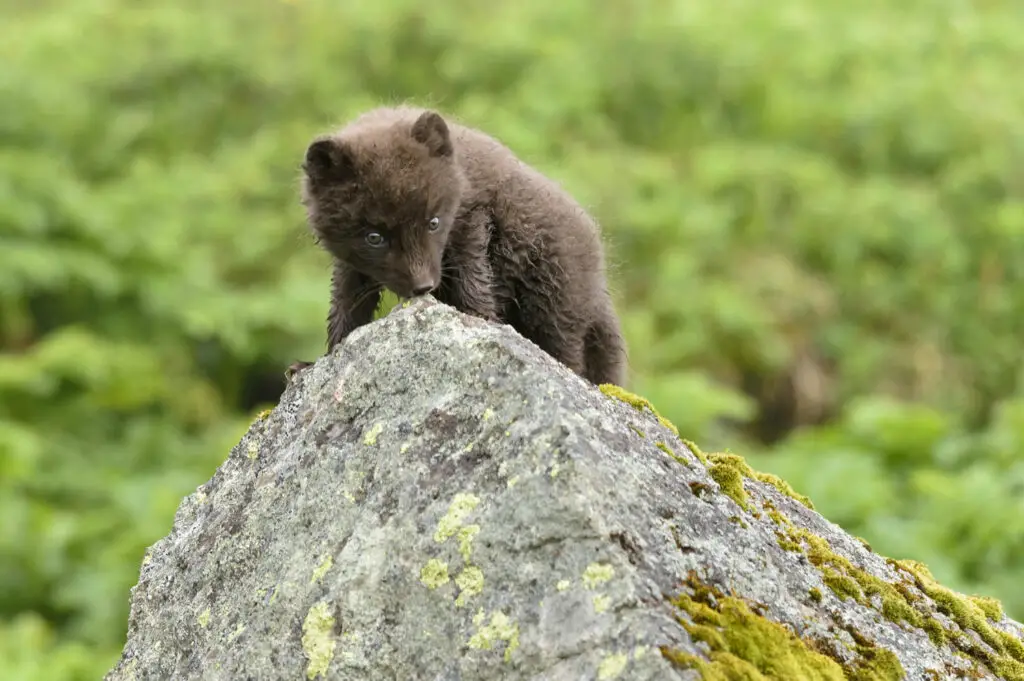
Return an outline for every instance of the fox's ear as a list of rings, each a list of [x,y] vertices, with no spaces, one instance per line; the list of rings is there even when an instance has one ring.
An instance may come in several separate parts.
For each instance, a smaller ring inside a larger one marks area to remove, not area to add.
[[[304,171],[311,181],[318,182],[345,182],[355,178],[355,168],[351,151],[345,143],[329,137],[323,137],[313,141],[306,150],[303,166]]]
[[[450,156],[453,152],[453,148],[448,127],[441,115],[433,111],[424,111],[413,124],[412,131],[412,136],[418,142],[426,146],[431,156],[443,157]]]

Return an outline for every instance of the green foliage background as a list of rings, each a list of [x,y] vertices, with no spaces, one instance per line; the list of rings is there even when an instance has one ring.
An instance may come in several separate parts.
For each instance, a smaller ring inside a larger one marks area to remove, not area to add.
[[[1024,16],[1015,2],[754,0],[522,1],[515,3],[318,0],[250,0],[246,3],[134,0],[6,0],[0,16],[0,679],[95,680],[112,664],[124,640],[128,597],[145,547],[166,533],[180,498],[209,477],[259,409],[273,404],[286,363],[322,353],[329,274],[327,260],[310,241],[297,199],[298,162],[310,137],[378,103],[404,101],[437,106],[493,133],[577,195],[604,224],[634,370],[631,384],[707,450],[730,447],[810,495],[825,514],[887,555],[920,559],[953,588],[1001,597],[1011,615],[1024,619],[1024,389],[1024,89],[1013,85],[1024,62]]]

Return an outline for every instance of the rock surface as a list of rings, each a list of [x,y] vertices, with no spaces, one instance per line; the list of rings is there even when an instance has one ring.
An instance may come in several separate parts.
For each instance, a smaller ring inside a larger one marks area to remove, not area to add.
[[[934,583],[923,565],[887,560],[815,513],[780,481],[750,471],[739,457],[703,454],[679,440],[671,426],[630,394],[590,386],[506,327],[481,322],[427,298],[396,309],[384,319],[356,331],[345,343],[302,373],[270,415],[256,421],[212,479],[183,501],[170,533],[148,551],[132,594],[128,641],[108,680],[433,679],[893,679],[1024,678],[1022,626],[1005,618],[994,600],[962,597]]]

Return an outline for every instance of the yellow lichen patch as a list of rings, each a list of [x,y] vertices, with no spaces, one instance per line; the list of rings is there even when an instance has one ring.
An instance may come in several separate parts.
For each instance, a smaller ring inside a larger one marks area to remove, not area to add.
[[[587,566],[582,576],[582,580],[585,588],[592,590],[599,585],[612,579],[614,575],[614,569],[612,565],[605,563],[592,563]]]
[[[519,475],[515,475],[508,479],[507,483],[507,487],[510,488],[514,487],[518,482],[519,480]]]
[[[463,519],[476,508],[480,502],[479,496],[469,493],[458,493],[453,499],[445,516],[439,522],[433,538],[436,542],[441,543],[454,536],[461,526]]]
[[[228,637],[227,641],[230,643],[232,642],[245,631],[246,627],[245,625],[240,623],[232,633]]]
[[[256,421],[260,421],[268,417],[272,413],[272,409],[264,409],[259,412],[256,417]]]
[[[207,499],[207,494],[202,490],[197,490],[195,494],[197,500],[200,505],[206,504]]]
[[[737,455],[716,453],[709,456],[711,464],[709,471],[710,475],[719,485],[724,493],[731,498],[744,510],[750,510],[749,499],[743,485],[743,477],[752,477],[753,472],[743,459]]]
[[[401,454],[405,454],[411,446],[411,442],[405,442],[400,446],[399,453]]]
[[[450,581],[447,563],[435,558],[430,560],[420,569],[420,582],[432,590],[444,585]]]
[[[480,531],[480,525],[472,524],[459,528],[457,532],[458,549],[460,554],[465,562],[469,563],[471,555],[473,537]]]
[[[604,657],[598,668],[598,679],[603,681],[618,678],[625,669],[628,663],[628,655],[620,653],[618,654],[611,654]]]
[[[482,571],[477,566],[466,566],[455,579],[460,591],[455,603],[457,607],[461,607],[466,604],[466,600],[481,593],[484,585],[484,576]]]
[[[477,629],[476,633],[469,639],[468,644],[471,648],[483,650],[490,650],[496,641],[504,641],[506,645],[504,656],[506,662],[510,661],[512,653],[519,647],[519,631],[518,624],[511,620],[503,613],[499,611],[492,613],[490,621],[487,625],[482,624],[487,616],[481,609],[473,618],[473,622]]]
[[[560,471],[560,466],[558,462],[559,461],[555,461],[552,466],[550,473],[550,477],[553,479],[557,477]]]
[[[211,616],[211,611],[209,607],[207,607],[198,615],[197,620],[200,627],[205,628],[209,623]]]
[[[254,441],[248,444],[246,452],[247,458],[251,460],[255,460],[258,456],[259,452],[258,444]]]
[[[344,483],[341,488],[341,492],[348,502],[355,504],[363,497],[363,481],[366,476],[365,472],[357,470],[351,466],[347,466],[345,472],[345,476]]]
[[[556,585],[556,589],[560,592],[567,590],[571,585],[571,581],[564,579],[558,581]]]
[[[301,641],[305,655],[308,659],[306,674],[307,679],[313,679],[320,674],[325,676],[333,657],[336,643],[333,633],[335,618],[328,612],[328,606],[326,602],[321,602],[310,608],[303,623]]]
[[[489,407],[484,410],[482,416],[482,420],[486,421],[493,417],[494,413],[493,409]]]
[[[331,555],[327,555],[319,565],[314,569],[310,583],[314,583],[323,578],[333,565],[333,558]]]
[[[373,446],[377,444],[377,439],[379,435],[383,430],[383,424],[379,423],[375,423],[365,435],[363,441],[366,446]]]
[[[751,681],[799,679],[809,681],[843,681],[847,678],[841,666],[834,660],[812,649],[785,626],[756,614],[739,598],[728,596],[701,585],[692,574],[687,583],[697,591],[694,597],[684,593],[671,602],[689,617],[678,616],[678,620],[694,639],[705,643],[711,650],[710,659],[662,647],[661,654],[678,667],[697,669],[704,680],[725,681],[738,680]]]
[[[600,391],[608,396],[622,401],[636,409],[638,411],[642,412],[646,409],[650,411],[662,425],[671,431],[674,435],[678,436],[678,431],[674,424],[662,417],[649,401],[644,398],[627,391],[620,387],[613,384],[603,384],[599,386]]]
[[[610,607],[611,601],[610,597],[604,594],[595,594],[593,597],[593,605],[596,613],[603,613]]]

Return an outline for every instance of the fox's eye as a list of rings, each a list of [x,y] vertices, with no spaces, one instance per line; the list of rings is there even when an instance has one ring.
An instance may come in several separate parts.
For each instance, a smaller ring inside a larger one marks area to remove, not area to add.
[[[430,231],[436,231],[440,225],[440,221],[438,217],[433,217],[429,222],[429,227]]]
[[[379,246],[383,244],[384,240],[383,236],[377,232],[371,232],[366,235],[365,239],[367,243],[371,246]]]

